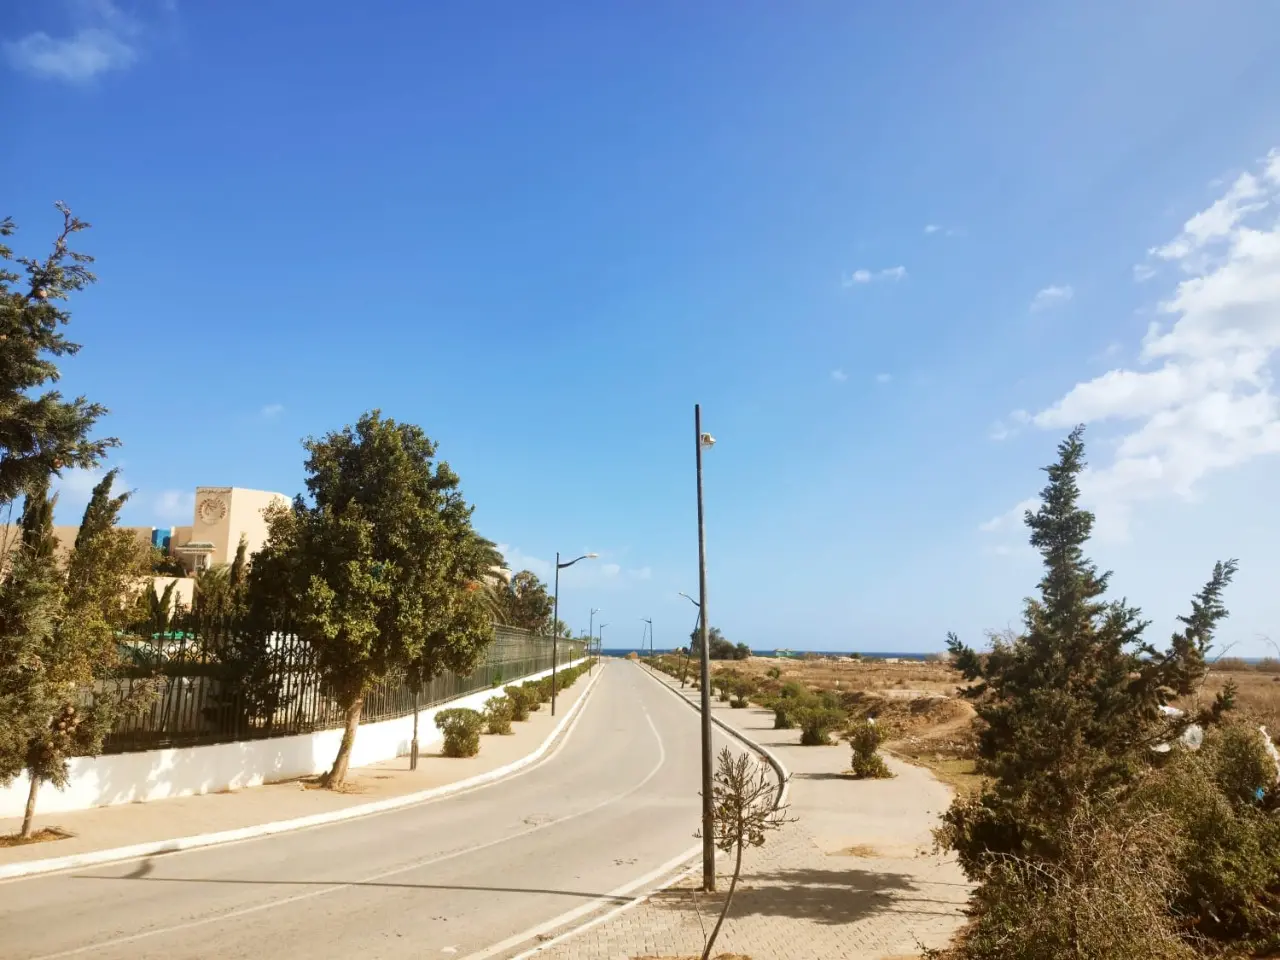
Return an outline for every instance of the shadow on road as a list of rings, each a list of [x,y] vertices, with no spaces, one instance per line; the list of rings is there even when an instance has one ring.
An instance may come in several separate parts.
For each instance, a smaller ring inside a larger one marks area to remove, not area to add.
[[[323,887],[336,889],[347,887],[380,888],[431,891],[449,891],[553,895],[588,900],[600,900],[623,904],[635,898],[628,896],[617,896],[605,893],[550,889],[384,882],[378,881],[201,878],[195,877],[166,877],[150,875],[152,868],[149,859],[127,875],[117,876],[72,875],[72,879],[97,881],[122,882],[256,885],[278,887]]]
[[[908,876],[896,872],[855,869],[828,870],[808,868],[776,871],[744,877],[729,912],[730,917],[740,918],[753,915],[786,917],[833,925],[849,924],[882,912],[934,916],[955,916],[956,904],[921,896],[919,888]],[[692,898],[689,889],[667,891],[656,896],[654,903],[665,903],[674,908],[686,908]],[[716,910],[722,902],[726,883],[716,895],[697,895],[703,909]],[[940,909],[927,909],[926,904],[937,904]]]

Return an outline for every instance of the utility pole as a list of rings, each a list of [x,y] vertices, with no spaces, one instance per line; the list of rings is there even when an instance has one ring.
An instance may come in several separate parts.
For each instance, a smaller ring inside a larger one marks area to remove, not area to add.
[[[695,442],[699,575],[700,671],[701,741],[703,872],[703,891],[714,892],[716,887],[714,831],[714,812],[712,786],[712,749],[710,680],[708,629],[702,454],[703,448],[712,446],[715,442],[712,436],[701,431],[700,405],[695,404]]]

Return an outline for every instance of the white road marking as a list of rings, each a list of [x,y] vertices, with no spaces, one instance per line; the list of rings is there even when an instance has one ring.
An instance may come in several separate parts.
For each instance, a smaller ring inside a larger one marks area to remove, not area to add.
[[[532,772],[554,759],[565,746],[585,711],[586,703],[596,687],[593,680],[579,702],[581,706],[550,751],[538,760],[505,776],[470,787],[408,805],[365,813],[357,817],[231,841],[110,860],[101,864],[74,866],[38,874],[0,878],[0,885],[33,881],[109,866],[151,860],[160,856],[168,858],[189,854],[204,853],[216,849],[228,849],[239,845],[298,835],[310,831],[339,827],[352,822],[401,813],[461,797],[508,782]]]
[[[623,800],[646,786],[660,771],[666,760],[665,747],[649,714],[642,706],[646,719],[658,740],[659,752],[658,762],[641,781],[625,791],[584,810],[534,826],[522,831],[456,851],[364,877],[359,880],[340,883],[317,890],[234,910],[221,914],[94,943],[60,952],[32,957],[31,960],[54,960],[131,943],[169,933],[193,929],[306,901],[364,884],[370,883],[477,852],[589,815],[605,807]],[[579,719],[586,713],[584,708],[564,736],[566,741]]]

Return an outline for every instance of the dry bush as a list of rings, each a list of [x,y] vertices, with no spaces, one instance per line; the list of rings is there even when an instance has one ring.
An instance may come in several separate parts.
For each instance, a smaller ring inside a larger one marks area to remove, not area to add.
[[[1006,855],[992,856],[971,907],[972,922],[952,949],[925,954],[938,960],[1053,960],[1069,956],[1078,960],[1191,960],[1198,955],[1186,940],[1170,907],[1183,890],[1176,864],[1179,851],[1174,826],[1165,816],[1152,812],[1124,824],[1115,824],[1101,811],[1080,810],[1066,826],[1065,860],[1052,864]]]

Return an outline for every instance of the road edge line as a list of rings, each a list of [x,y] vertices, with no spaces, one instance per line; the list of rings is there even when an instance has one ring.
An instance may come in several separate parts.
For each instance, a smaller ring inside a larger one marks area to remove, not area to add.
[[[765,758],[772,767],[779,779],[779,789],[775,804],[775,810],[785,805],[789,796],[791,773],[772,751],[752,739],[717,717],[712,713],[711,720],[725,732]],[[697,713],[701,714],[701,706],[658,677],[651,670],[644,670],[645,674],[686,704]]]
[[[311,815],[209,833],[147,842],[126,846],[0,866],[0,881],[4,881],[168,853],[185,851],[295,831],[389,811],[441,798],[500,780],[540,760],[583,707],[604,670],[592,676],[582,694],[537,748],[530,753],[508,764],[469,778],[414,793]]]
[[[642,904],[654,896],[681,882],[701,869],[701,864],[694,864],[643,894],[509,958],[509,960],[526,960]],[[764,758],[772,767],[779,780],[779,789],[775,802],[775,810],[784,806],[789,795],[791,774],[778,758],[768,749],[713,715],[711,720],[724,731]],[[701,707],[641,666],[642,671],[696,712],[701,713]],[[686,859],[693,859],[701,853],[701,845],[670,863],[678,864]],[[476,960],[493,955],[493,947],[490,951],[472,955]],[[539,934],[535,932],[521,939],[526,940]]]

